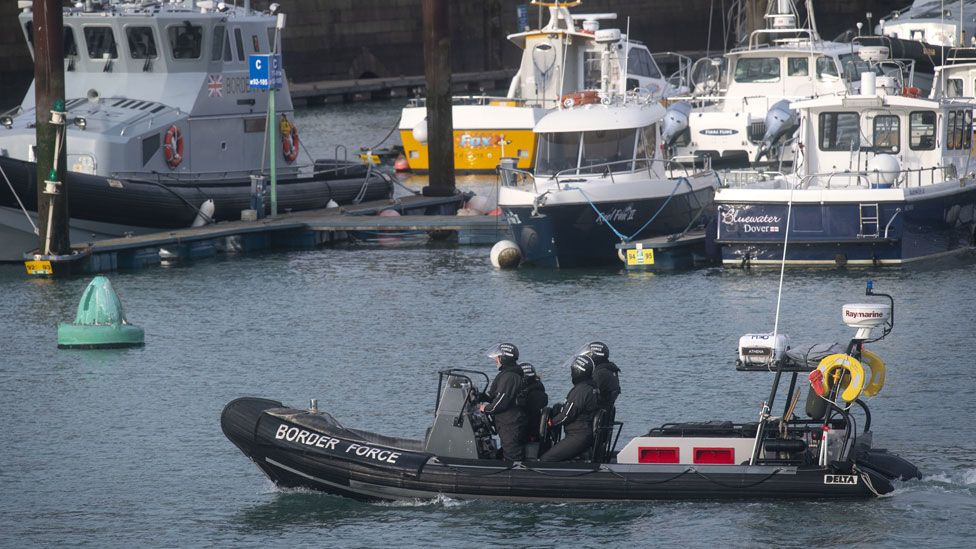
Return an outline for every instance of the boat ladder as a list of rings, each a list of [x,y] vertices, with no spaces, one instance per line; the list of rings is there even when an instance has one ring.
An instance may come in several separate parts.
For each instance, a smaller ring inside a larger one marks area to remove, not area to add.
[[[859,205],[860,231],[857,237],[879,237],[879,207],[877,203],[871,204],[865,204],[863,203]]]

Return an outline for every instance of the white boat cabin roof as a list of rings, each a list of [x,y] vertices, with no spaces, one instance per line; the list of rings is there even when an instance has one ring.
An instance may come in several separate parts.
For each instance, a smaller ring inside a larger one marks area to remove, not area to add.
[[[559,133],[616,130],[645,128],[660,121],[667,111],[658,103],[611,105],[604,105],[598,103],[557,110],[548,114],[539,121],[535,128],[535,133]]]

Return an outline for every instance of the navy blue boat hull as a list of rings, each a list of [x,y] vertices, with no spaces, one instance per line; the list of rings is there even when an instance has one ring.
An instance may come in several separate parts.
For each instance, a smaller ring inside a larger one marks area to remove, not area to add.
[[[790,230],[785,261],[796,264],[851,265],[874,265],[907,263],[973,249],[976,226],[976,187],[971,185],[956,192],[935,195],[930,198],[878,202],[878,222],[862,225],[859,202],[828,202],[811,204],[797,203],[790,215]],[[779,263],[783,257],[784,229],[788,212],[786,202],[721,203],[718,208],[718,228],[710,235],[721,248],[723,262],[727,264],[756,263]]]
[[[515,239],[521,249],[524,263],[542,267],[569,268],[620,264],[616,246],[621,240],[619,233],[634,240],[678,233],[685,230],[700,217],[703,207],[708,208],[714,194],[713,187],[704,187],[692,192],[676,195],[668,201],[667,195],[644,199],[597,203],[596,207],[611,221],[613,229],[604,222],[589,203],[541,206],[534,216],[532,207],[504,207]],[[656,214],[654,221],[644,226]]]

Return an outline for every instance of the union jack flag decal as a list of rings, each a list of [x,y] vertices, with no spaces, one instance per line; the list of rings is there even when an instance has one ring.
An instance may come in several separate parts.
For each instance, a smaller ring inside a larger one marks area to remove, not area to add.
[[[222,79],[222,75],[208,75],[208,81],[207,85],[208,89],[209,97],[222,97],[222,90],[223,84]]]

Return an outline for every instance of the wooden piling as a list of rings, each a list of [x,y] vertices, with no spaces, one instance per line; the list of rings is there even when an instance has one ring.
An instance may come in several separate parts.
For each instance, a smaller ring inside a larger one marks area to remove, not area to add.
[[[422,189],[425,196],[449,196],[456,192],[455,185],[451,85],[449,0],[423,0],[423,24],[425,71],[427,90],[426,98],[430,184]]]
[[[59,0],[33,0],[33,17],[35,64],[36,140],[36,162],[39,242],[39,254],[62,255],[71,253],[69,234],[68,189],[66,185],[67,163],[66,147],[62,144],[56,163],[54,159],[58,129],[57,125],[51,123],[51,112],[57,101],[63,106],[65,99],[64,56],[63,47],[63,2]],[[45,193],[45,181],[49,179],[53,169],[59,183],[58,194]],[[48,244],[48,230],[50,230],[50,240]]]

